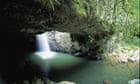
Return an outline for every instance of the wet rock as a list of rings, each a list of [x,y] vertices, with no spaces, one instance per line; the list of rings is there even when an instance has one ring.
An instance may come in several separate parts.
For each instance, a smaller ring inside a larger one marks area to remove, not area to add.
[[[120,63],[124,63],[128,62],[128,59],[125,57],[120,57],[119,60]]]
[[[80,56],[83,54],[81,52],[77,52],[75,53],[74,54],[74,55],[79,57]]]
[[[130,51],[126,48],[124,48],[120,50],[124,53],[128,53]]]
[[[131,46],[126,46],[128,47],[121,47],[117,49],[116,49],[111,53],[107,54],[110,56],[115,56],[119,57],[119,60],[117,60],[121,63],[132,62],[138,62],[140,59],[140,48],[136,47],[132,48]]]
[[[58,83],[56,84],[75,84],[77,83],[66,81],[62,81]]]
[[[14,82],[13,84],[56,84],[57,83],[46,78],[43,79],[39,78],[35,78],[34,81],[33,79],[31,83],[27,80],[23,80],[23,82],[21,83]],[[1,84],[1,83],[0,82],[0,84]]]
[[[135,79],[128,81],[128,84],[139,84],[140,83],[140,79]]]
[[[52,31],[48,32],[48,35],[49,43],[51,47],[51,48],[53,51],[64,52],[70,53],[72,50],[71,51],[71,46],[72,46],[70,33],[64,32],[55,31]]]
[[[73,49],[78,50],[80,50],[80,46],[78,42],[77,41],[73,41],[72,45],[73,47]]]

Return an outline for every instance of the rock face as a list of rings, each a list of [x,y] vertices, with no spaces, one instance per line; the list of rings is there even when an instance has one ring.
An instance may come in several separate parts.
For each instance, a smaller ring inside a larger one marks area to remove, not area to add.
[[[79,51],[84,52],[88,52],[89,48],[90,47],[85,47],[87,46],[88,38],[86,41],[85,38],[86,34],[85,36],[83,35],[84,36],[80,35],[76,34],[77,35],[73,35],[69,33],[65,32],[53,31],[49,31],[51,32],[47,32],[50,46],[52,51],[55,51],[67,53],[72,53],[70,54],[74,53],[73,54]]]
[[[48,32],[48,37],[51,48],[53,51],[57,51],[71,53],[72,49],[71,50],[72,45],[71,41],[71,37],[70,33],[55,31],[50,31],[52,32]]]
[[[96,43],[95,45],[96,41],[92,42],[90,42],[90,37],[89,39],[88,35],[84,34],[86,35],[77,34],[73,34],[65,32],[53,31],[49,31],[47,32],[50,46],[52,51],[61,52],[73,54],[73,55],[78,56],[89,58],[93,58],[100,54],[101,53],[100,46],[102,45],[98,44],[96,46]]]

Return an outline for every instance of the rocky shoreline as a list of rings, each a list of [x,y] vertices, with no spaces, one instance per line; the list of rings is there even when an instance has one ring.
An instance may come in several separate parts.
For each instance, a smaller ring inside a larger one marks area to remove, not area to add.
[[[124,47],[120,47],[118,48],[113,50],[113,52],[109,53],[107,57],[107,58],[112,59],[110,60],[114,63],[122,63],[135,62],[139,62],[140,58],[140,48],[135,46],[122,46]],[[51,80],[47,79],[43,79],[37,78],[31,81],[27,80],[22,81],[22,84],[76,84],[75,82],[71,81],[65,81],[55,82]],[[140,84],[138,83],[140,80],[138,79],[134,79],[129,81],[128,80],[128,84]],[[111,81],[107,80],[105,80],[104,79],[103,84],[111,84]],[[16,82],[14,83],[12,84],[20,84]]]
[[[119,47],[118,49],[114,49],[113,52],[109,53],[108,56],[110,57],[114,57],[115,58],[117,62],[121,63],[132,62],[139,62],[140,58],[140,48],[135,46],[125,46],[123,47]]]
[[[76,83],[69,81],[65,81],[55,82],[48,79],[42,80],[44,79],[36,78],[32,81],[24,80],[21,84],[76,84]],[[15,82],[12,84],[18,84],[20,83]]]

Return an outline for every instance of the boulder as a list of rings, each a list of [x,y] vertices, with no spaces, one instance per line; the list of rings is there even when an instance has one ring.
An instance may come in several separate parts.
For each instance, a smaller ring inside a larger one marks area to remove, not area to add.
[[[103,84],[111,84],[111,81],[107,80],[103,80]]]
[[[76,84],[76,83],[68,81],[62,81],[58,83],[56,84]]]
[[[140,79],[135,79],[128,81],[128,84],[139,84],[140,83]]]

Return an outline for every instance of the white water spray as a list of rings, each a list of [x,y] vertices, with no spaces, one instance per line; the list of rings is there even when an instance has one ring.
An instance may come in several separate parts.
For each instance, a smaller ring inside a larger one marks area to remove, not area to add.
[[[50,48],[48,40],[47,32],[44,32],[46,33],[36,35],[37,43],[38,52],[39,51],[43,52],[41,51],[46,52],[50,52],[51,51]]]
[[[76,58],[76,57],[69,55],[71,54],[66,54],[57,52],[53,52],[50,47],[49,45],[48,36],[47,37],[48,33],[49,32],[44,32],[46,33],[38,34],[36,35],[37,51],[33,54],[37,56],[35,57],[40,57],[41,59],[41,63],[39,58],[38,60],[37,58],[37,62],[35,58],[35,62],[39,63],[39,64],[41,68],[42,73],[41,73],[43,77],[47,77],[51,67],[55,68],[59,70],[60,68],[60,70],[63,69],[69,68],[69,66],[72,67],[72,66],[80,63],[79,60],[81,60],[80,58]]]
[[[39,56],[44,59],[52,58],[55,54],[55,52],[52,52],[49,45],[48,39],[47,32],[46,32],[42,34],[38,34],[36,35],[37,49],[38,49],[36,53],[35,51],[35,55]]]

